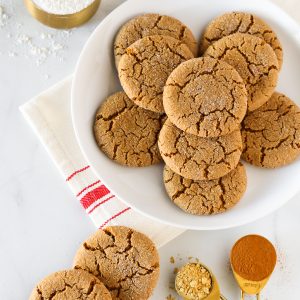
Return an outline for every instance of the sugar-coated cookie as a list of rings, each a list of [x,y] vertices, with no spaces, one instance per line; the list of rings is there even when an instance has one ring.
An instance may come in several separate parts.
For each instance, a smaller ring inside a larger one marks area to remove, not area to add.
[[[114,46],[114,52],[116,64],[117,65],[128,47],[135,42],[143,37],[154,35],[159,35],[170,36],[182,42],[187,45],[195,57],[197,54],[197,42],[190,29],[180,21],[173,17],[162,15],[150,13],[135,17],[122,26],[117,35],[115,39]]]
[[[196,180],[208,180],[220,178],[234,169],[238,163],[242,152],[242,140],[240,131],[237,130],[227,135],[215,138],[204,138],[194,135],[186,133],[175,126],[167,119],[160,132],[158,144],[161,155],[166,164],[176,173],[186,178]]]
[[[165,117],[162,115],[144,109],[134,104],[127,96],[124,92],[117,92],[106,99],[102,104],[97,112],[94,127],[94,135],[99,148],[111,159],[123,165],[139,167],[147,166],[157,163],[161,160],[157,144],[158,136]]]
[[[183,63],[174,70],[167,80],[163,95],[163,102],[165,111],[170,121],[183,131],[203,137],[215,137],[227,134],[238,129],[247,111],[247,93],[245,85],[238,72],[231,66],[225,62],[210,58],[209,56],[204,58],[195,58]]]
[[[278,60],[271,46],[261,39],[257,37],[246,34],[237,33],[226,37],[225,37],[212,44],[207,50],[204,55],[224,61],[231,65],[239,72],[245,83],[248,94],[248,110],[253,111],[265,103],[272,95],[276,87],[279,73]]]
[[[299,157],[300,153],[300,108],[291,100],[286,96],[275,91],[270,100],[258,109],[252,112],[248,113],[242,124],[242,135],[244,147],[242,157],[244,159],[251,164],[262,167],[271,168],[279,167],[290,163]]]
[[[283,61],[283,50],[280,42],[275,32],[262,20],[258,17],[252,14],[243,12],[233,12],[229,13],[226,13],[218,17],[211,22],[204,31],[200,45],[200,54],[203,54],[210,45],[220,39],[226,36],[236,33],[244,33],[252,35],[261,38],[272,47],[277,57],[279,65],[279,68],[281,68]]]
[[[98,231],[82,244],[77,253],[74,262],[74,268],[79,269],[86,270],[94,275],[103,282],[112,295],[112,299],[129,300],[135,299],[144,300],[148,299],[151,295],[158,280],[159,274],[159,258],[158,253],[154,244],[150,239],[143,234],[129,228],[121,226],[112,226]]]
[[[245,167],[240,162],[236,168],[221,178],[213,180],[201,180],[203,181],[187,179],[175,173],[167,166],[165,165],[163,177],[165,187],[168,194],[173,203],[186,212],[191,214],[200,215],[210,215],[224,212],[236,205],[242,197],[246,189],[247,179]]]
[[[68,299],[91,300],[111,300],[112,298],[110,292],[106,288],[101,281],[91,274],[85,271],[81,270],[69,270],[57,272],[50,275],[41,281],[34,289],[29,299],[30,300],[57,299]]]
[[[118,65],[118,71],[121,84],[125,92],[134,103],[146,109],[163,114],[164,111],[162,97],[163,99],[163,90],[168,77],[173,70],[180,64],[185,61],[194,57],[192,53],[185,44],[178,40],[168,36],[155,35],[142,38],[127,48]]]

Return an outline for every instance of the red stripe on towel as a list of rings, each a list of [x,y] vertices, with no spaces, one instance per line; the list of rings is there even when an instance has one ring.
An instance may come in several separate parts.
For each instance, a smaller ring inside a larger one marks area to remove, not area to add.
[[[111,192],[103,185],[101,185],[101,186],[89,192],[84,196],[82,198],[80,201],[83,207],[86,209],[92,204],[98,200],[99,199],[105,196]]]
[[[76,171],[69,176],[66,180],[67,181],[71,180],[74,176],[88,169],[89,168],[91,167],[89,166],[87,166],[83,168]]]
[[[128,207],[127,208],[121,211],[114,215],[103,223],[99,228],[101,229],[106,226],[109,222],[115,219],[126,212],[127,211],[131,209],[132,208]]]
[[[97,180],[97,181],[91,184],[80,191],[76,196],[78,197],[84,192],[90,188],[94,186],[99,183],[100,183],[100,180]]]
[[[116,196],[113,195],[111,196],[97,204],[87,213],[90,214],[97,208],[103,204],[107,202]]]

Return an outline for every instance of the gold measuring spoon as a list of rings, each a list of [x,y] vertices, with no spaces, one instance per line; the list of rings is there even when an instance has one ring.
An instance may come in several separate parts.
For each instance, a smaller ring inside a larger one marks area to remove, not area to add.
[[[220,289],[217,281],[214,275],[205,265],[198,263],[189,263],[181,268],[178,272],[175,279],[175,288],[177,292],[183,299],[188,300],[193,300],[197,299],[185,293],[179,288],[178,283],[178,277],[180,273],[185,271],[185,269],[191,266],[200,266],[207,270],[210,275],[211,279],[212,285],[210,292],[205,298],[201,298],[204,300],[218,300],[223,299],[221,300],[226,300],[220,293]]]
[[[260,300],[260,293],[267,283],[271,275],[266,278],[266,279],[259,281],[251,281],[243,278],[239,275],[233,270],[234,276],[237,282],[240,287],[241,291],[241,300],[245,300],[244,299],[245,294],[254,295],[256,295],[256,299],[259,300]]]
[[[230,257],[231,265],[233,272],[235,278],[241,290],[241,300],[245,300],[244,299],[245,294],[256,295],[256,299],[259,300],[260,298],[260,293],[267,283],[271,276],[275,267],[277,258],[275,249],[271,242],[265,238],[261,236],[257,235],[248,235],[238,240],[234,245],[231,251]],[[252,271],[258,266],[263,269],[262,279],[257,280],[253,280],[252,275],[253,277]],[[237,263],[234,261],[238,258],[245,266],[242,268],[237,267]],[[266,267],[266,261],[268,261],[268,267]]]

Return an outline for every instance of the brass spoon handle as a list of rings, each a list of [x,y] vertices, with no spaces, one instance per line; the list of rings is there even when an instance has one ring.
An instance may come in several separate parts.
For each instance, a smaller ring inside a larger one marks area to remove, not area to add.
[[[220,295],[220,300],[228,300],[222,295]],[[190,299],[184,298],[182,299],[187,300],[188,300]]]
[[[241,290],[241,300],[244,300],[244,293],[245,295],[244,291]],[[260,293],[256,294],[256,299],[259,300],[260,300],[260,294],[258,294]]]

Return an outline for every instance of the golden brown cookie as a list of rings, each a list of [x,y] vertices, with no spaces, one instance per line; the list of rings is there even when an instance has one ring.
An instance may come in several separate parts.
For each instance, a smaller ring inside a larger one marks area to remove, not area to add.
[[[226,36],[236,33],[246,33],[261,38],[272,47],[277,57],[279,64],[279,68],[281,68],[283,60],[283,52],[281,44],[275,32],[262,20],[255,15],[243,12],[230,12],[222,15],[215,19],[208,25],[203,34],[200,46],[200,54],[203,54],[209,46],[213,43]]]
[[[123,165],[139,167],[147,166],[157,163],[161,160],[157,144],[158,136],[165,117],[162,115],[144,109],[134,104],[127,96],[124,92],[117,92],[106,99],[102,104],[97,112],[94,127],[94,135],[99,148],[111,159]]]
[[[111,293],[112,299],[129,300],[135,299],[144,300],[150,297],[158,280],[159,274],[159,258],[158,253],[152,241],[143,234],[129,228],[120,226],[107,227],[103,230],[99,230],[86,241],[83,244],[79,249],[74,260],[74,267],[77,269],[83,269],[93,274],[104,283],[107,288]]]
[[[176,205],[187,213],[198,215],[210,215],[224,212],[236,205],[242,197],[246,189],[247,179],[245,167],[240,162],[236,168],[221,178],[213,180],[201,180],[203,181],[187,179],[175,173],[167,166],[165,166],[163,178],[166,190],[170,198],[174,203]]]
[[[186,133],[175,126],[167,119],[160,132],[158,144],[161,155],[166,164],[176,173],[186,178],[196,180],[210,180],[219,178],[225,175],[235,168],[239,161],[242,151],[242,140],[240,131],[237,130],[227,135],[215,138],[204,138]]]
[[[248,108],[251,112],[262,105],[270,98],[274,91],[277,84],[278,76],[279,72],[278,61],[274,51],[270,45],[260,38],[246,34],[237,33],[226,37],[214,42],[206,51],[204,55],[224,61],[231,65],[239,72],[245,83],[248,94]]]
[[[50,275],[41,281],[34,289],[30,297],[30,300],[58,299],[101,300],[110,300],[112,299],[111,295],[101,281],[91,274],[85,271],[81,270],[68,270],[54,273]]]
[[[144,37],[154,35],[158,35],[169,36],[181,41],[182,42],[187,45],[195,57],[197,54],[197,43],[195,38],[191,30],[180,21],[172,17],[163,15],[155,14],[145,14],[136,17],[127,22],[120,30],[117,35],[115,39],[114,46],[114,50],[116,65],[118,66],[121,57],[129,46],[138,40]]]
[[[248,114],[242,124],[242,135],[244,147],[242,158],[254,165],[269,168],[276,168],[290,163],[300,156],[300,108],[291,100],[286,96],[275,91],[270,100],[258,109]]]
[[[141,107],[152,111],[161,113],[164,112],[162,100],[163,89],[167,79],[171,72],[181,63],[189,59],[193,58],[193,55],[186,45],[178,40],[168,36],[155,35],[153,36],[145,37],[137,41],[128,48],[120,61],[118,67],[119,76],[122,87],[131,100]]]
[[[185,132],[203,137],[215,137],[227,134],[235,130],[237,130],[247,111],[247,93],[244,82],[238,73],[233,67],[226,63],[209,57],[203,58],[195,58],[183,63],[174,70],[167,80],[163,95],[163,102],[165,111],[170,121]]]

